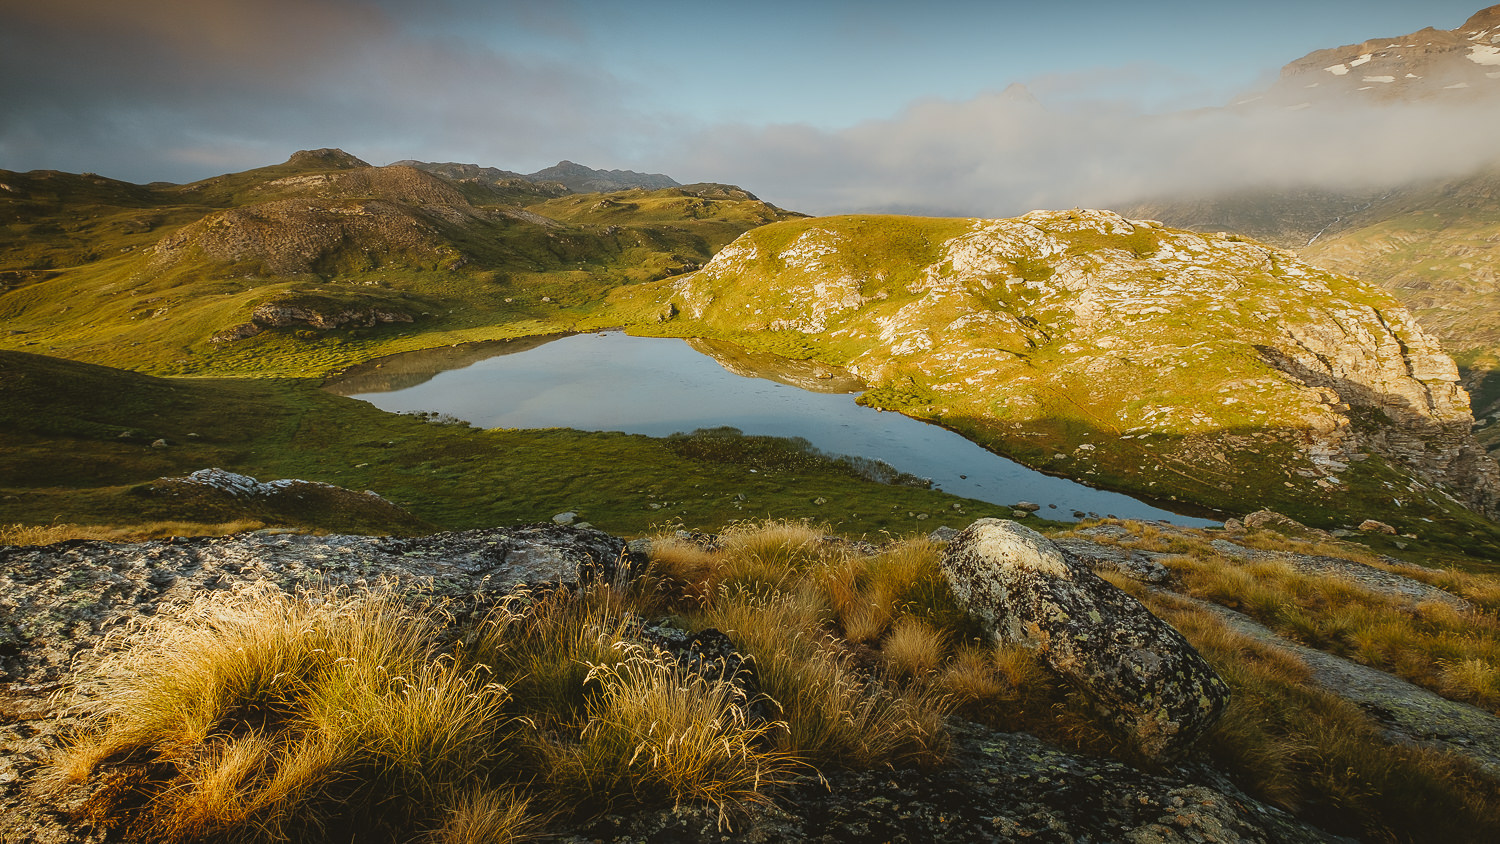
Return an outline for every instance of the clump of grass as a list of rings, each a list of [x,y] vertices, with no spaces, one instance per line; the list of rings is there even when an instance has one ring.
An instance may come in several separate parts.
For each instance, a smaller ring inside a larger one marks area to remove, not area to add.
[[[695,542],[669,535],[652,538],[650,571],[673,596],[700,602],[707,599],[706,588],[713,578],[719,556]]]
[[[882,648],[882,656],[891,673],[898,678],[913,680],[925,679],[936,673],[943,663],[946,656],[948,637],[944,632],[919,619],[907,616],[903,618],[894,625]]]
[[[1335,575],[1303,572],[1282,561],[1242,562],[1212,554],[1200,556],[1163,557],[1187,594],[1238,609],[1293,639],[1395,674],[1444,695],[1500,713],[1500,688],[1491,680],[1500,669],[1500,616],[1482,607],[1466,609],[1437,601],[1418,602],[1377,592]],[[1482,594],[1489,578],[1455,574],[1447,579],[1429,571],[1427,576],[1469,586],[1470,590]]]
[[[539,837],[543,820],[532,811],[532,802],[512,789],[474,786],[445,801],[447,810],[439,825],[429,831],[419,839],[424,844],[510,844]]]
[[[826,596],[846,640],[856,643],[871,643],[886,635],[898,618],[909,615],[926,619],[940,627],[971,635],[975,633],[949,591],[940,569],[941,548],[925,537],[894,542],[874,555],[860,557],[850,556],[826,561],[813,571],[811,580]]]
[[[505,711],[510,693],[484,673],[433,653],[437,617],[415,612],[390,588],[289,595],[264,587],[235,594],[211,593],[174,612],[147,619],[124,648],[102,659],[96,669],[101,691],[89,707],[100,729],[67,748],[53,769],[53,777],[77,781],[98,773],[106,783],[83,806],[82,816],[103,828],[120,827],[125,837],[159,841],[324,839],[356,832],[378,835],[425,825],[446,811],[441,801],[462,783],[502,769],[513,759],[511,737],[519,722]]]
[[[766,736],[785,727],[781,723],[752,721],[744,694],[730,682],[712,682],[670,658],[625,645],[623,659],[591,668],[588,680],[599,683],[599,693],[589,701],[588,721],[577,742],[544,741],[541,746],[548,784],[563,804],[612,806],[622,799],[634,804],[693,801],[709,803],[719,809],[722,827],[737,808],[768,801],[766,790],[789,779],[792,760],[787,752],[770,748]]]
[[[941,759],[948,741],[942,724],[950,706],[941,696],[925,689],[894,689],[854,664],[853,655],[829,635],[825,627],[826,607],[815,592],[806,588],[794,593],[777,592],[763,595],[725,590],[697,620],[725,631],[743,651],[753,655],[762,692],[777,706],[787,730],[777,738],[780,747],[813,764],[842,764],[863,767],[890,762],[930,763]]]
[[[823,543],[827,532],[806,522],[784,521],[772,521],[759,524],[743,524],[732,526],[719,535],[718,566],[710,581],[716,586],[742,587],[752,589],[777,588],[797,577],[798,573],[827,553],[837,553]]]
[[[559,590],[543,595],[520,594],[490,611],[466,646],[465,659],[489,667],[508,688],[519,709],[543,729],[565,729],[583,719],[587,710],[586,687],[590,672],[622,658],[616,644],[631,634],[631,612],[638,607],[636,596],[611,584],[599,583],[578,592]]]

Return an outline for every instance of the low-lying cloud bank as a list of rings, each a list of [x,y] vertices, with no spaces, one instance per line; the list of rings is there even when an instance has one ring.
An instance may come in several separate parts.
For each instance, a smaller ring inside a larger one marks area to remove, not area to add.
[[[1414,104],[1347,107],[1325,104],[1296,109],[1279,107],[1206,109],[1157,116],[1104,107],[1047,110],[1017,88],[963,102],[916,103],[899,116],[828,133],[803,126],[720,126],[697,133],[682,150],[682,171],[737,182],[786,207],[817,214],[877,211],[947,215],[1009,216],[1037,208],[1118,207],[1158,197],[1204,196],[1245,189],[1304,187],[1344,190],[1394,186],[1414,180],[1466,174],[1497,159],[1494,137],[1500,137],[1500,110],[1494,103]]]

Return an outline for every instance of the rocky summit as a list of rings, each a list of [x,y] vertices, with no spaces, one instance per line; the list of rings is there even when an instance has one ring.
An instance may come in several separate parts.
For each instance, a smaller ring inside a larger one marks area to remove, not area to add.
[[[1500,6],[1492,6],[1476,13],[1455,30],[1439,30],[1429,27],[1411,34],[1366,40],[1361,43],[1316,51],[1283,67],[1279,81],[1267,95],[1272,99],[1303,107],[1324,102],[1350,103],[1401,100],[1447,101],[1492,98],[1500,94]]]
[[[1185,231],[1108,212],[1074,209],[992,221],[841,216],[780,223],[747,232],[703,268],[660,291],[684,333],[772,332],[791,341],[803,356],[841,365],[872,386],[862,401],[940,423],[1047,471],[1200,502],[1209,506],[1258,509],[1245,495],[1325,512],[1346,506],[1350,489],[1364,484],[1443,510],[1458,503],[1490,517],[1500,511],[1500,471],[1471,434],[1473,418],[1453,360],[1390,295],[1369,284],[1314,266],[1286,251],[1236,236]]]

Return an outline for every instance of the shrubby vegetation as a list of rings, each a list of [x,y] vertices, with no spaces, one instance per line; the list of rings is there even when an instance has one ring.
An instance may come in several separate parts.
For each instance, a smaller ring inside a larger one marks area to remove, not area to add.
[[[1034,733],[1085,753],[1122,754],[1077,695],[1049,674],[1029,650],[985,642],[955,605],[938,570],[940,545],[911,538],[875,548],[830,537],[820,526],[781,521],[733,526],[708,545],[672,534],[655,539],[651,567],[630,581],[514,596],[478,616],[412,600],[383,585],[356,591],[311,590],[292,597],[271,589],[206,595],[175,612],[149,619],[95,660],[90,727],[60,756],[49,774],[53,781],[96,783],[82,813],[128,837],[153,840],[324,840],[351,835],[441,841],[510,841],[602,811],[693,802],[714,805],[727,826],[796,778],[837,767],[942,765],[948,748],[947,720],[961,717]],[[1205,751],[1251,793],[1337,831],[1390,840],[1486,840],[1500,832],[1500,785],[1453,756],[1389,743],[1368,715],[1308,681],[1307,668],[1292,653],[1236,635],[1198,605],[1115,578],[1181,630],[1233,686],[1231,710],[1207,738]],[[721,629],[753,664],[759,685],[750,690],[659,651],[642,631]],[[1494,576],[1465,575],[1466,589],[1494,594]],[[1135,527],[1138,542],[1162,541]]]

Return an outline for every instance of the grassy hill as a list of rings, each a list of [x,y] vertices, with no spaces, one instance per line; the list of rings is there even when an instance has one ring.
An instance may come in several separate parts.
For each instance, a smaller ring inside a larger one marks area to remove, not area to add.
[[[1450,350],[1462,368],[1483,439],[1494,452],[1500,444],[1500,306],[1500,246],[1500,169],[1489,167],[1465,177],[1414,184],[1391,190],[1344,193],[1309,191],[1267,191],[1203,199],[1147,203],[1127,212],[1199,231],[1236,231],[1291,249],[1310,262],[1371,282],[1391,291]]]
[[[1493,539],[1495,527],[1457,503],[1477,488],[1495,486],[1494,469],[1470,438],[1468,409],[1451,385],[1458,376],[1431,340],[1384,291],[1297,261],[1292,255],[1235,237],[1207,237],[1128,221],[1104,212],[1037,212],[1015,220],[979,221],[890,217],[841,217],[781,222],[750,231],[696,275],[618,291],[619,298],[644,298],[681,316],[649,330],[686,336],[709,335],[793,357],[809,357],[848,367],[873,386],[861,401],[934,421],[1036,467],[1112,487],[1239,512],[1270,506],[1331,527],[1371,517],[1394,520],[1407,532],[1431,532],[1437,523]],[[1475,466],[1474,484],[1432,472],[1466,461]],[[1412,460],[1408,446],[1433,457]]]
[[[118,518],[140,502],[117,497],[126,486],[215,464],[260,477],[295,476],[384,493],[429,524],[449,526],[496,518],[536,517],[642,493],[604,465],[622,457],[608,437],[553,432],[534,468],[505,460],[494,437],[357,415],[312,386],[326,374],[394,352],[617,326],[640,332],[719,338],[758,351],[849,366],[873,386],[861,401],[937,422],[1036,468],[1148,497],[1238,514],[1270,506],[1328,526],[1379,518],[1410,532],[1484,544],[1494,528],[1458,503],[1485,508],[1492,484],[1463,442],[1469,423],[1424,335],[1375,290],[1299,264],[1290,256],[1231,236],[1203,238],[1087,212],[1039,214],[1015,222],[870,218],[801,219],[730,185],[702,184],[598,194],[518,193],[503,175],[370,166],[335,149],[299,153],[281,164],[184,185],[132,185],[85,175],[0,173],[0,348],[185,380],[164,383],[230,391],[203,404],[238,407],[237,417],[294,428],[251,427],[240,450],[131,455],[81,450],[105,468],[115,459],[130,470],[116,475],[77,464],[72,482],[46,481],[46,453],[69,445],[35,438],[3,485],[28,492],[9,503],[15,519]],[[326,419],[349,418],[350,431],[395,425],[429,449],[396,471],[341,443]],[[630,440],[631,463],[649,476],[682,457]],[[580,492],[583,476],[558,465],[595,461],[616,487],[611,493]],[[536,487],[500,496],[494,473],[518,472]],[[1322,372],[1348,340],[1370,353]],[[569,493],[554,492],[536,468],[576,479]],[[735,518],[742,509],[687,508],[709,520]],[[1421,358],[1419,378],[1397,364],[1403,348]],[[37,398],[28,407],[44,421],[55,413]],[[644,523],[605,503],[620,525]],[[895,511],[916,514],[934,507],[896,502]],[[707,448],[724,458],[756,448]],[[459,491],[489,503],[458,503]]]
[[[286,163],[183,185],[137,186],[87,175],[0,172],[0,296],[1,346],[163,374],[316,374],[397,350],[592,326],[590,318],[609,289],[692,270],[747,228],[792,216],[732,187],[708,185],[551,199],[544,193],[523,196],[473,183],[459,183],[409,167],[373,168],[335,149],[298,153]],[[258,307],[314,314],[278,320],[257,319]]]

